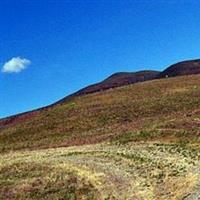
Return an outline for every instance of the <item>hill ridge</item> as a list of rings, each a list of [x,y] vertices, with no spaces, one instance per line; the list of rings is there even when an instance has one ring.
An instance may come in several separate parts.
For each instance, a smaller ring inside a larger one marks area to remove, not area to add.
[[[164,70],[160,72],[161,71],[149,70],[144,70],[133,72],[117,72],[104,79],[103,81],[89,85],[59,100],[52,104],[39,108],[24,112],[9,116],[0,119],[0,126],[5,125],[10,122],[16,120],[16,118],[20,117],[21,119],[25,119],[30,116],[34,115],[39,111],[47,109],[50,107],[60,103],[62,103],[71,99],[75,97],[89,94],[106,90],[117,87],[119,87],[130,84],[134,84],[140,82],[152,80],[156,79],[160,79],[168,77],[172,77],[184,75],[199,74],[200,72],[200,59],[193,59],[191,60],[187,60],[181,61],[171,65]]]

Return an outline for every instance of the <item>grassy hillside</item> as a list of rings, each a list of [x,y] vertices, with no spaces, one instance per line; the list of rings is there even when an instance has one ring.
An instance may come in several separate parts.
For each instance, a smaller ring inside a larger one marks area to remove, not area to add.
[[[159,138],[167,140],[182,140],[187,141],[198,140],[200,131],[200,119],[198,118],[200,113],[200,75],[193,75],[195,76],[181,77],[150,81],[122,87],[102,92],[74,98],[73,100],[55,106],[39,112],[34,116],[26,120],[12,123],[6,126],[1,127],[0,132],[0,152],[6,152],[10,150],[46,148],[52,147],[76,145],[80,144],[91,143],[108,140],[112,140],[121,135],[136,140],[143,140],[144,138],[153,139]]]
[[[76,97],[70,100],[38,112],[26,119],[13,121],[4,126],[0,126],[0,199],[146,199],[181,199],[193,190],[199,179],[200,155],[200,75],[187,76],[150,81],[126,86],[84,96]]]

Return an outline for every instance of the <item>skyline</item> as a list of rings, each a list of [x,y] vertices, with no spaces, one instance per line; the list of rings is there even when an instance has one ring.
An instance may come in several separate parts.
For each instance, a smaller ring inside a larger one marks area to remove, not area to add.
[[[1,38],[0,47],[0,58],[1,70],[6,66],[14,61],[14,66],[21,66],[16,73],[5,73],[5,70],[0,72],[0,89],[1,93],[0,104],[0,118],[31,110],[48,105],[86,86],[100,81],[104,79],[115,72],[126,71],[132,72],[146,69],[157,70],[162,70],[170,65],[180,61],[200,58],[199,48],[200,44],[200,40],[199,36],[200,30],[200,3],[192,0],[189,4],[185,1],[171,1],[171,4],[164,1],[157,2],[153,1],[128,1],[125,3],[122,1],[108,1],[96,1],[92,3],[89,1],[52,1],[34,2],[20,0],[22,1],[4,1],[0,2],[0,34]],[[27,65],[23,66],[24,61]]]

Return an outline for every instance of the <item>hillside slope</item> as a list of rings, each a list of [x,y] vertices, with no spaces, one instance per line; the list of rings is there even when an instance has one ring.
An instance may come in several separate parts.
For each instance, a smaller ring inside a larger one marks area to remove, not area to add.
[[[69,97],[73,96],[79,96],[93,93],[102,91],[113,88],[131,84],[135,84],[134,83],[146,81],[154,79],[158,76],[160,72],[151,70],[144,70],[146,71],[132,72],[122,72],[116,73],[110,76],[101,82],[91,85],[80,90],[65,98],[58,102],[62,102],[69,99]]]
[[[67,101],[75,97],[93,93],[102,91],[113,88],[136,83],[154,79],[158,76],[159,72],[150,70],[144,70],[146,71],[132,72],[133,73],[123,72],[117,73],[112,75],[101,82],[86,87],[72,94],[67,96],[51,105],[41,108],[35,110],[22,113],[8,117],[4,119],[0,120],[0,127],[12,123],[16,123],[30,118],[40,111],[42,110],[46,110],[47,108],[52,107],[57,104]]]
[[[12,121],[6,125],[3,122],[0,126],[0,151],[7,151],[12,149],[37,148],[43,148],[59,146],[66,146],[98,142],[108,140],[116,135],[131,131],[146,129],[155,131],[164,137],[171,137],[176,132],[174,138],[178,138],[179,132],[188,132],[186,139],[193,139],[199,136],[199,121],[196,119],[200,111],[200,103],[199,99],[200,93],[200,75],[187,76],[150,81],[122,87],[107,91],[81,96],[75,97],[69,101],[55,105],[44,110],[40,110],[33,113],[31,117],[27,119],[22,116],[16,121]]]
[[[93,93],[98,92],[104,91],[110,89],[136,83],[141,82],[157,79],[160,79],[168,77],[173,77],[185,75],[199,74],[200,72],[200,59],[195,59],[197,60],[189,60],[181,62],[179,62],[168,67],[163,71],[162,72],[150,70],[147,70],[135,72],[122,72],[116,73],[112,75],[104,80],[98,83],[90,85],[72,94],[67,96],[56,102],[51,105],[23,113],[18,114],[2,119],[0,119],[0,127],[11,123],[17,123],[18,121],[22,121],[30,118],[40,111],[48,109],[48,108],[66,101],[69,101],[75,97]]]
[[[194,190],[200,179],[200,101],[200,75],[193,75],[164,79],[158,79],[120,87],[96,93],[73,97],[69,100],[44,109],[32,112],[27,119],[25,114],[19,116],[6,123],[2,122],[0,126],[0,199],[17,200],[34,200],[43,199],[52,200],[56,199],[81,200],[85,199],[92,200],[147,200],[167,200],[183,200]]]

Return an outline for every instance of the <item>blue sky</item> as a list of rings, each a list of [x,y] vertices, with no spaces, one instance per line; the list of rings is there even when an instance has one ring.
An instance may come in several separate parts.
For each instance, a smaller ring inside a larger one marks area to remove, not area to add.
[[[153,0],[145,1],[95,0],[91,1],[83,0],[72,1],[62,0],[1,0],[0,6],[0,118],[50,104],[71,93],[89,84],[97,82],[118,71],[135,71],[145,69],[149,69],[162,70],[170,64],[178,61],[196,58],[200,58],[200,3],[197,1],[175,1]],[[11,65],[17,61],[18,71],[9,72],[8,70]]]

